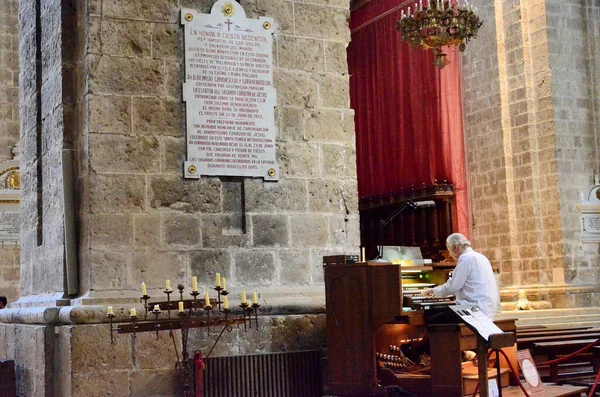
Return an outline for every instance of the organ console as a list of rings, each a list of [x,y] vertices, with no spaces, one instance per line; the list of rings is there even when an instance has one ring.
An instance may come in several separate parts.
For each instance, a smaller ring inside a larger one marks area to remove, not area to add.
[[[369,262],[347,263],[338,257],[324,257],[324,264],[327,322],[327,370],[326,392],[331,395],[348,397],[387,396],[385,388],[389,386],[398,386],[418,396],[442,396],[457,397],[473,391],[473,373],[465,368],[461,358],[461,351],[478,349],[477,337],[470,329],[454,320],[459,318],[448,312],[447,306],[454,303],[452,297],[437,299],[421,297],[419,290],[445,282],[449,269],[438,269],[434,266],[405,266],[383,262]],[[496,321],[499,328],[506,332],[515,330],[514,320]],[[516,349],[512,347],[505,349],[517,369]],[[508,385],[505,378],[501,385]],[[493,369],[489,376],[495,375]]]

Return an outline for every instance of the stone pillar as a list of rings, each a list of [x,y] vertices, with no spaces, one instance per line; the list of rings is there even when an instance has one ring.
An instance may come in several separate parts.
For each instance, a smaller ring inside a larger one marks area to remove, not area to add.
[[[596,284],[598,267],[581,265],[597,258],[597,247],[584,246],[579,239],[579,216],[575,207],[579,190],[588,187],[597,168],[598,156],[595,144],[598,128],[592,115],[597,113],[598,92],[593,83],[599,72],[597,59],[592,58],[598,46],[586,45],[587,37],[598,40],[598,25],[590,15],[598,10],[584,1],[558,2],[541,0],[513,2],[498,0],[476,4],[485,23],[477,39],[469,44],[463,58],[464,72],[464,109],[474,228],[474,242],[500,269],[502,287],[562,286],[569,284]],[[577,304],[563,301],[559,304]]]
[[[62,38],[61,19],[61,0],[46,1],[41,5],[34,0],[19,1],[19,57],[20,63],[19,88],[21,126],[21,174],[22,192],[21,211],[22,215],[21,298],[14,306],[24,306],[54,304],[64,296],[64,204],[62,152],[64,146],[63,107],[63,67],[61,49]]]
[[[347,253],[358,254],[359,234],[353,113],[350,109],[346,49],[349,40],[348,1],[305,3],[280,0],[240,1],[249,18],[272,17],[278,26],[274,48],[274,77],[277,94],[277,159],[282,175],[277,183],[255,179],[203,177],[199,180],[184,180],[182,164],[185,157],[185,109],[181,98],[183,33],[178,21],[180,6],[208,13],[214,1],[166,0],[43,1],[37,25],[25,16],[35,15],[36,0],[20,1],[21,39],[21,111],[23,150],[24,229],[22,262],[22,297],[16,309],[0,312],[0,354],[15,359],[23,395],[87,395],[102,388],[116,395],[175,395],[175,353],[167,332],[157,341],[154,335],[116,336],[118,342],[111,346],[104,311],[110,303],[121,320],[131,306],[139,305],[140,283],[147,282],[149,294],[159,300],[165,279],[188,286],[193,275],[198,276],[200,287],[212,287],[216,271],[227,278],[231,304],[238,302],[240,290],[259,291],[261,304],[269,314],[261,319],[259,336],[233,331],[212,354],[234,354],[319,348],[324,339],[322,255]],[[65,251],[64,224],[68,224],[70,189],[63,189],[63,175],[71,175],[75,215],[76,219],[78,290],[72,297],[64,281],[69,271]],[[190,349],[209,349],[214,338],[195,330],[190,337]],[[41,78],[36,79],[35,55],[36,31],[41,25],[40,38]],[[57,155],[69,149],[75,160],[70,174]],[[98,371],[110,368],[109,381],[99,384]],[[10,349],[24,344],[28,350]]]
[[[18,72],[19,46],[18,36],[17,13],[18,2],[14,0],[3,1],[0,11],[0,163],[12,160],[14,156],[12,152],[19,140]],[[20,271],[20,250],[16,247],[8,247],[0,246],[0,295],[5,295],[10,303],[19,298]]]

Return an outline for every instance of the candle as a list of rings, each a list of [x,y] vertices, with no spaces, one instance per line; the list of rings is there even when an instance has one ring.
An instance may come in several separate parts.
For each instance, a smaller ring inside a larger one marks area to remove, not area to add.
[[[110,315],[114,315],[113,307],[112,306],[108,306],[107,311],[108,314]]]
[[[131,308],[130,311],[130,316],[133,316],[131,317],[138,315],[136,314],[136,310],[135,308]]]
[[[246,303],[246,291],[242,291],[241,294],[241,303],[244,304]]]
[[[170,280],[166,280],[166,289],[167,291],[171,291],[172,290],[171,288],[171,284]]]
[[[362,261],[365,262],[366,260],[366,258],[365,247],[362,247],[361,250]]]
[[[142,290],[142,294],[143,296],[147,296],[147,290],[145,282],[142,282],[141,286]]]
[[[192,278],[192,292],[196,292],[198,291],[197,282],[197,278],[198,277],[194,276]]]
[[[401,19],[404,19],[405,18],[405,14],[404,10],[402,10],[401,15]]]
[[[154,309],[152,310],[156,311],[160,311],[160,308],[158,304],[155,304],[154,307]]]
[[[253,304],[258,304],[257,292],[253,292]]]
[[[229,309],[228,298],[228,296],[224,296],[223,299],[223,308],[225,309]]]
[[[205,306],[210,306],[210,300],[209,296],[208,291],[206,291],[204,296],[205,302]]]
[[[420,0],[420,10],[424,9],[423,8],[423,2],[424,1]]]
[[[179,301],[178,304],[178,310],[180,313],[184,312],[184,303],[181,301]]]
[[[409,18],[411,15],[411,7],[408,7],[408,9],[407,14]]]
[[[224,276],[222,279],[222,287],[225,292],[226,290],[226,279]]]
[[[216,280],[216,287],[221,287],[221,277],[220,273],[216,273],[216,278],[215,276]]]

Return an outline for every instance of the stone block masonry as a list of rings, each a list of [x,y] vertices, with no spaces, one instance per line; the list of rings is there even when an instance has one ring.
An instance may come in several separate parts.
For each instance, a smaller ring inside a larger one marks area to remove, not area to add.
[[[267,0],[241,2],[249,18],[264,16],[273,17],[278,25],[274,48],[274,78],[277,91],[277,153],[283,179],[276,183],[228,178],[204,178],[199,181],[183,180],[181,164],[184,158],[185,121],[179,86],[182,82],[182,31],[178,23],[178,5],[209,13],[213,1],[165,1],[91,2],[89,10],[88,78],[90,90],[87,96],[89,128],[85,131],[90,170],[79,177],[89,182],[90,200],[89,213],[81,213],[82,230],[93,256],[103,263],[108,252],[120,252],[127,276],[117,288],[135,293],[143,280],[152,288],[160,288],[165,280],[148,278],[153,266],[167,266],[173,270],[173,279],[189,280],[192,274],[223,271],[234,289],[250,285],[287,285],[301,279],[301,284],[319,284],[322,278],[313,279],[308,269],[319,266],[321,259],[311,255],[314,250],[326,248],[341,253],[358,252],[355,149],[352,111],[349,107],[348,79],[344,49],[349,39],[347,2],[330,3]],[[156,263],[140,273],[135,258],[141,255],[178,259],[180,263]],[[90,271],[83,284],[97,295],[105,288],[96,284],[98,264],[89,262]],[[288,268],[285,260],[290,250],[307,261],[306,266]],[[213,263],[196,263],[210,257]],[[180,71],[169,77],[172,67]]]
[[[19,96],[18,92],[19,72],[19,46],[17,9],[19,3],[15,0],[5,0],[0,8],[0,164],[13,159],[13,150],[19,141]],[[9,302],[16,301],[20,295],[20,251],[18,247],[6,248],[0,246],[0,295],[6,296]]]
[[[183,33],[178,20],[180,6],[209,13],[213,0],[132,0],[48,1],[20,0],[20,110],[24,189],[28,194],[23,203],[24,234],[21,261],[21,297],[18,308],[0,312],[0,356],[15,359],[21,395],[42,396],[87,396],[105,392],[117,396],[177,395],[173,347],[167,332],[156,340],[154,335],[122,336],[111,346],[104,311],[110,303],[119,314],[137,303],[142,281],[146,282],[150,296],[158,297],[166,279],[189,286],[192,275],[198,276],[200,288],[211,286],[216,272],[227,278],[230,304],[238,303],[240,290],[257,291],[268,314],[260,319],[260,334],[244,334],[234,330],[212,354],[237,354],[320,348],[324,338],[322,255],[358,253],[359,233],[353,113],[349,108],[348,77],[345,51],[349,38],[349,1],[241,0],[249,18],[272,17],[277,25],[274,43],[274,83],[277,91],[276,122],[277,160],[282,174],[279,182],[223,177],[184,180],[182,166],[185,155],[185,109],[182,99]],[[78,295],[65,295],[64,218],[63,166],[59,157],[64,149],[72,150],[77,251]],[[209,349],[214,337],[193,331],[189,348]],[[98,372],[108,370],[107,382],[99,383]]]
[[[570,284],[597,286],[599,274],[597,244],[582,244],[579,233],[579,215],[575,206],[579,199],[578,191],[588,188],[593,182],[593,175],[598,173],[598,102],[600,98],[596,83],[600,69],[598,59],[598,6],[581,1],[532,1],[510,2],[499,0],[476,4],[485,23],[477,39],[469,44],[464,56],[464,109],[473,218],[474,243],[500,268],[502,287]]]

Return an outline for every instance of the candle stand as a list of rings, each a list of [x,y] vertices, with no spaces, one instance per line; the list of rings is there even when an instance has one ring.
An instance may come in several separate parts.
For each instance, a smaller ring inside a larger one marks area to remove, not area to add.
[[[180,301],[171,301],[170,294],[174,291],[170,289],[162,290],[166,295],[166,301],[151,302],[151,297],[145,293],[140,299],[140,303],[143,303],[145,311],[143,318],[139,318],[133,309],[129,317],[131,321],[118,323],[114,321],[115,314],[110,312],[105,315],[109,319],[111,344],[114,343],[114,333],[123,334],[133,334],[134,340],[138,332],[156,332],[156,338],[159,339],[159,332],[168,330],[175,346],[175,352],[177,360],[176,369],[179,382],[183,389],[183,397],[192,397],[196,395],[194,384],[195,365],[194,360],[190,357],[187,346],[189,330],[195,328],[206,328],[207,335],[211,333],[211,327],[219,333],[206,357],[209,356],[225,331],[231,332],[234,325],[243,326],[245,331],[252,328],[252,322],[256,323],[254,328],[258,331],[258,310],[260,306],[258,303],[249,304],[244,302],[240,305],[241,315],[234,315],[228,307],[222,307],[221,297],[228,295],[228,291],[218,286],[214,288],[217,293],[217,299],[209,298],[207,294],[204,301],[197,299],[199,291],[190,291],[191,299],[183,299],[184,287],[181,283],[178,287]],[[182,354],[180,359],[175,343],[173,330],[181,330],[182,344]],[[171,318],[171,311],[177,311],[177,318]],[[166,312],[166,318],[161,318],[161,314]]]

